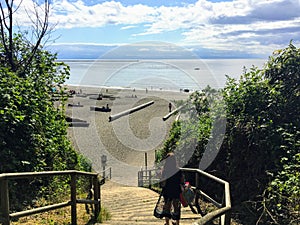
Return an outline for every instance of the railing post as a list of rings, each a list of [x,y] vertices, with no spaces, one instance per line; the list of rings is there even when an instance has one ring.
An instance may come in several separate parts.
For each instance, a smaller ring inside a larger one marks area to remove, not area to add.
[[[229,210],[220,217],[220,223],[218,224],[223,225],[230,225],[231,221],[231,210]],[[229,199],[228,201],[229,194],[230,196],[229,188],[229,184],[225,184],[224,186],[224,190],[222,202],[222,206],[224,207],[228,207]]]
[[[231,223],[231,210],[229,210],[229,211],[222,215],[221,215],[220,219],[220,223],[218,224],[223,225],[230,225]]]
[[[8,180],[6,179],[2,179],[1,181],[0,179],[0,184],[1,190],[0,188],[1,194],[0,192],[1,200],[0,198],[1,202],[0,204],[1,208],[0,208],[2,215],[3,221],[3,225],[10,225],[9,208],[9,199],[8,184]]]
[[[230,192],[230,188],[229,183],[225,183],[225,191],[224,200],[226,207],[230,206],[231,207]],[[229,211],[225,213],[224,218],[224,225],[230,225],[231,221],[231,209]]]
[[[231,223],[231,210],[229,210],[229,211],[225,213],[224,218],[224,225],[230,225]]]
[[[98,179],[98,177],[96,176],[93,177],[94,189],[94,200],[98,202],[98,203],[95,204],[95,208],[94,215],[96,221],[100,213],[101,207],[101,202],[100,189],[100,185]]]
[[[138,187],[140,187],[140,171],[138,171]]]
[[[77,174],[73,173],[71,175],[71,224],[73,225],[77,225],[77,217],[76,200],[77,200],[76,193],[76,175]]]
[[[195,185],[197,189],[200,187],[199,174],[197,173],[195,173],[195,177],[196,175],[195,180]]]
[[[138,171],[138,185],[139,187],[143,187],[144,185],[144,172],[142,168],[141,171]]]
[[[151,172],[153,171],[149,170],[149,187],[151,190],[152,182],[152,176]]]

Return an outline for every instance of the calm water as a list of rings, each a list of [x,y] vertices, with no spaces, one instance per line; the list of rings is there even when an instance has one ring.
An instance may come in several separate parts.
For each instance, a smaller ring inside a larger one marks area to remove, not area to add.
[[[72,85],[95,86],[107,86],[149,89],[176,90],[183,89],[198,90],[204,88],[208,85],[214,88],[220,88],[224,87],[226,80],[225,74],[233,78],[238,78],[243,72],[245,66],[248,70],[254,65],[260,69],[267,60],[263,59],[207,59],[205,60],[153,60],[111,61],[97,60],[99,61],[87,60],[68,60],[64,61],[71,67],[71,74],[70,79],[65,83]]]

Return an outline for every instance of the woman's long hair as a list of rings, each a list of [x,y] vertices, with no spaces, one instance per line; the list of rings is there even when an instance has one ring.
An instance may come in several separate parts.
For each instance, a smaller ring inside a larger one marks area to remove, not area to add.
[[[165,158],[165,162],[162,172],[162,176],[165,180],[166,179],[175,174],[179,169],[177,165],[177,163],[175,155],[172,153],[168,153],[166,159]]]

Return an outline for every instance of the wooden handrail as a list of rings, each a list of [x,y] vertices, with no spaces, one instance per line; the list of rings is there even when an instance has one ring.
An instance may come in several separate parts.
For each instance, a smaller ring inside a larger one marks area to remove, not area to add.
[[[186,172],[191,172],[200,174],[223,185],[224,185],[224,206],[223,204],[221,208],[219,205],[215,204],[219,209],[215,211],[209,213],[200,219],[196,224],[201,225],[207,224],[209,222],[216,218],[221,217],[220,225],[230,225],[231,217],[231,203],[230,190],[230,186],[228,182],[212,175],[206,172],[199,169],[189,168],[180,168],[181,171]]]
[[[65,171],[52,171],[34,172],[30,172],[12,173],[4,173],[0,174],[0,180],[3,179],[20,179],[36,177],[45,177],[59,175],[69,175],[73,174],[91,176],[98,176],[98,174],[96,173],[80,171],[72,170],[67,170]]]
[[[200,225],[204,225],[210,222],[215,219],[220,217],[220,224],[223,225],[230,225],[231,217],[231,203],[230,190],[230,186],[228,182],[212,175],[206,172],[199,169],[189,168],[180,168],[181,171],[186,172],[194,173],[196,174],[195,181],[196,184],[194,188],[196,189],[198,193],[204,197],[218,208],[218,209],[214,211],[209,213],[201,218],[195,223],[194,224]],[[200,190],[199,183],[199,176],[197,175],[201,175],[210,179],[222,185],[223,185],[224,191],[224,196],[223,203],[219,203],[207,194]],[[140,186],[144,185],[145,177],[146,177],[151,180],[151,176],[144,176],[144,172],[146,174],[151,174],[152,171],[157,171],[156,169],[152,169],[150,170],[143,170],[139,171],[139,182],[138,180],[139,186]],[[147,183],[151,185],[152,181],[147,179]]]
[[[99,214],[101,209],[100,198],[100,184],[97,173],[86,172],[73,170],[69,170],[65,171],[54,171],[34,172],[12,173],[6,173],[0,174],[0,221],[4,225],[10,225],[10,219],[17,218],[35,214],[52,210],[69,206],[71,206],[71,225],[77,225],[77,214],[76,205],[79,203],[87,203],[95,205],[94,216],[96,219]],[[43,177],[60,176],[63,175],[71,175],[71,185],[70,183],[71,192],[70,201],[46,206],[19,212],[11,213],[9,211],[9,195],[8,184],[9,180],[22,179],[32,179],[38,177]],[[77,199],[76,194],[76,182],[77,176],[85,176],[93,178],[93,184],[94,200],[83,200]]]
[[[13,213],[10,214],[10,217],[13,218],[18,218],[35,214],[57,209],[69,206],[71,205],[71,202],[69,201],[67,202],[65,202],[51,205],[37,208],[24,211]]]
[[[102,172],[102,177],[106,179],[106,178],[111,179],[112,177],[112,167],[107,167],[109,168],[104,169],[98,173],[101,174]],[[106,175],[106,173],[108,170],[108,175]]]

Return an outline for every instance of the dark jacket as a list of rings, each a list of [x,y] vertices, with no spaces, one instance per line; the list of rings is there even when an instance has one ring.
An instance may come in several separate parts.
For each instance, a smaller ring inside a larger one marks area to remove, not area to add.
[[[181,192],[182,174],[182,173],[179,169],[175,174],[166,179],[165,184],[163,190],[163,194],[164,198],[173,199],[179,199],[179,197]]]

